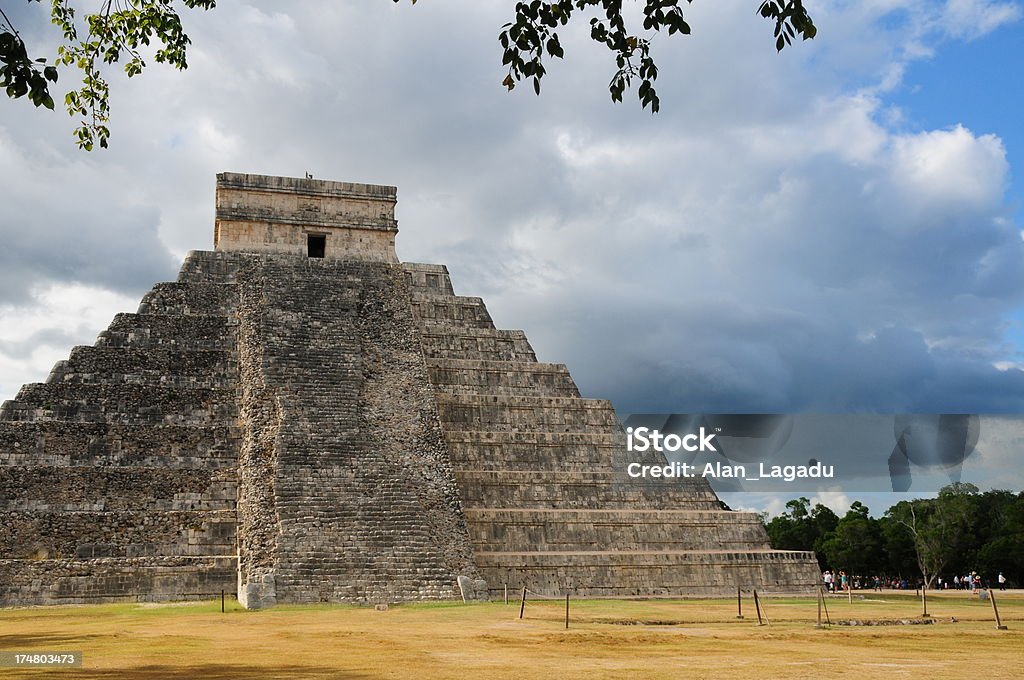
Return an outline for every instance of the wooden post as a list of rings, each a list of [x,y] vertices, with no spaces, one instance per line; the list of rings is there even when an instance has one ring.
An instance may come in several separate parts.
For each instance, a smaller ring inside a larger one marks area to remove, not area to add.
[[[565,597],[565,602],[566,606],[565,611],[565,628],[568,629],[569,627],[569,594],[567,593]]]
[[[758,595],[755,588],[753,591],[753,597],[756,611],[758,619],[758,625],[766,625],[762,620],[762,615]]]
[[[522,596],[521,608],[519,618],[522,619],[524,614],[527,593],[527,589],[524,585],[523,589]]]
[[[221,612],[225,614],[225,592],[222,588],[221,597]]]
[[[1007,626],[1001,624],[1001,622],[992,588],[989,588],[989,596],[992,606],[995,618],[997,630],[1007,630]]]
[[[504,585],[504,602],[507,606],[509,604],[508,591],[508,586],[507,581]]]
[[[851,606],[853,602],[852,597],[852,587],[848,579],[847,586],[848,600]]]
[[[923,611],[922,612],[922,618],[932,618],[928,612],[927,607],[927,597],[926,592],[927,588],[927,584],[922,584],[921,588],[922,602]]]
[[[737,586],[737,614],[736,619],[743,619],[742,611],[741,590],[739,586]]]
[[[817,619],[815,627],[817,629],[823,628],[822,621],[822,616],[823,594],[820,586],[817,593]]]
[[[830,617],[827,608],[827,602],[824,596],[824,592],[822,592],[821,604],[824,610],[825,616],[826,624],[830,626],[831,624]]]

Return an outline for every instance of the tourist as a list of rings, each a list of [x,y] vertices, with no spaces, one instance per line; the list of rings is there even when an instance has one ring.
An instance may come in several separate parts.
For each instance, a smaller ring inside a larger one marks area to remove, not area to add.
[[[1002,572],[1000,571],[998,574],[997,580],[999,585],[999,589],[1002,591],[1006,591],[1006,578]]]

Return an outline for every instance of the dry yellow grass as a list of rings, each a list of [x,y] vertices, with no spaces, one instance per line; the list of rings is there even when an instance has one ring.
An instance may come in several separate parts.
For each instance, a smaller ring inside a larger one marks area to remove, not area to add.
[[[84,668],[56,670],[0,670],[2,678],[54,676],[95,679],[380,678],[637,678],[828,678],[916,677],[939,678],[1020,678],[1024,670],[1024,592],[1003,595],[998,602],[1009,631],[995,631],[990,604],[949,593],[928,598],[935,625],[814,628],[814,599],[766,599],[763,606],[772,624],[758,628],[752,602],[744,601],[746,619],[736,620],[735,601],[573,601],[571,629],[565,630],[562,602],[528,602],[524,621],[518,620],[518,603],[406,605],[385,611],[343,606],[284,607],[249,613],[230,602],[228,614],[220,614],[219,603],[163,605],[116,605],[0,610],[0,650],[83,650]],[[831,599],[828,604],[832,619],[890,620],[917,616],[921,605],[912,595],[867,594],[863,600]]]

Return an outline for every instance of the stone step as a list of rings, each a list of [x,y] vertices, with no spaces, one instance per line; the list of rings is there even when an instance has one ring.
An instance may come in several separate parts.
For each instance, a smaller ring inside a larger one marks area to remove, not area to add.
[[[237,419],[237,391],[233,389],[211,388],[187,388],[143,385],[105,384],[87,385],[67,383],[33,383],[23,386],[15,400],[5,402],[0,409],[0,420],[37,422],[52,421],[209,426]]]
[[[494,329],[494,324],[481,298],[439,294],[427,295],[412,293],[411,298],[411,308],[414,316],[421,324],[434,323],[442,323],[477,328]]]
[[[235,333],[237,322],[232,317],[217,315],[196,315],[140,314],[118,313],[107,329],[99,334],[96,345],[107,347],[127,347],[148,348],[157,347],[187,350],[212,350],[233,351],[236,345]]]
[[[328,572],[338,569],[343,573],[345,568],[357,568],[371,564],[380,565],[383,569],[435,574],[449,573],[440,563],[440,552],[430,549],[429,544],[397,544],[381,540],[362,540],[356,535],[346,541],[330,545],[330,549],[309,549],[316,546],[311,543],[294,542],[285,536],[287,551],[279,551],[279,560],[295,565],[297,569],[313,569]]]
[[[234,284],[189,282],[157,283],[143,298],[137,311],[138,314],[213,315],[228,315],[234,313],[237,306],[238,289]]]
[[[420,328],[425,358],[513,361],[536,361],[536,356],[524,333],[519,330],[503,330],[475,328],[451,324],[423,324]]]
[[[550,397],[471,395],[438,393],[437,398],[439,414],[446,430],[494,430],[556,432],[613,432],[619,430],[621,426],[610,402],[606,400],[584,399],[571,397]]]
[[[493,446],[497,447],[512,446],[561,447],[577,447],[624,448],[626,443],[625,434],[620,428],[611,431],[582,433],[578,432],[546,432],[495,430],[454,430],[446,433],[445,438],[449,445],[466,446]]]
[[[666,461],[662,454],[654,451],[644,452],[628,452],[624,432],[577,433],[573,432],[552,433],[546,432],[447,430],[444,435],[452,462],[459,468],[483,470],[582,472],[625,471],[630,463],[664,465]]]
[[[432,358],[426,360],[430,381],[440,390],[451,393],[490,395],[580,397],[579,392],[565,365],[524,361],[489,361],[457,359],[440,359]]]
[[[351,504],[341,505],[334,509],[326,509],[322,506],[306,505],[298,505],[283,502],[275,505],[279,510],[279,521],[282,527],[287,526],[299,532],[305,527],[316,527],[325,531],[335,527],[347,531],[359,532],[392,531],[394,527],[421,526],[422,507],[401,505],[391,508],[384,506],[355,508]],[[379,521],[384,521],[380,527],[373,525]]]
[[[771,548],[766,533],[757,514],[717,510],[653,510],[617,509],[590,510],[484,509],[470,508],[465,511],[475,551],[516,552],[594,550],[604,545],[618,551],[764,550]]]
[[[454,295],[454,293],[447,267],[443,265],[411,263],[403,263],[402,266],[406,273],[408,287],[414,292],[421,294]]]
[[[575,597],[589,598],[668,597],[735,597],[737,586],[746,590],[755,587],[761,592],[792,593],[809,593],[818,585],[816,575],[820,573],[813,553],[763,550],[733,551],[696,550],[692,551],[614,551],[476,552],[474,557],[481,574],[489,585],[491,600],[503,596],[505,586],[514,593],[525,587],[531,592],[556,597],[569,593]]]
[[[563,472],[620,471],[643,454],[627,453],[625,435],[621,432],[561,432],[458,430],[446,429],[444,436],[451,460],[457,468],[489,471],[559,471]]]
[[[217,469],[236,465],[240,433],[237,428],[224,425],[205,428],[168,425],[132,425],[104,423],[38,422],[0,422],[0,465],[89,466],[136,466],[140,467]]]
[[[519,432],[495,433],[491,432],[451,431],[445,437],[451,459],[457,467],[485,470],[556,470],[566,471],[607,470],[623,466],[627,455],[624,436],[620,442],[609,438],[586,437],[570,438],[560,440],[504,441],[489,435],[500,434],[526,434]],[[461,435],[481,435],[478,440],[466,441]]]
[[[0,554],[11,559],[83,559],[101,557],[188,556],[231,555],[237,551],[235,535],[236,511],[115,511],[47,512],[6,510],[0,512]]]
[[[222,591],[234,593],[237,582],[237,560],[234,556],[162,557],[78,559],[0,559],[0,606],[31,605],[80,604],[110,602],[205,600],[219,598]]]
[[[463,505],[467,508],[513,508],[610,509],[614,508],[659,509],[669,508],[698,510],[719,508],[717,498],[704,479],[681,479],[637,480],[630,478],[622,471],[565,472],[557,471],[465,470],[456,468],[455,475],[460,489]]]
[[[48,466],[0,466],[0,510],[15,510],[47,512],[138,510],[150,511],[231,510],[235,509],[237,494],[237,473],[234,467],[219,470],[146,467]]]
[[[342,580],[336,581],[283,579],[279,576],[277,580],[278,601],[298,603],[345,602],[372,604],[377,603],[395,603],[428,600],[458,600],[459,592],[453,575],[443,580],[433,580],[423,584],[413,584],[401,579],[392,579],[371,582],[367,580],[372,574],[361,574],[362,579],[355,582]]]
[[[199,283],[232,284],[236,282],[236,277],[240,265],[248,261],[244,254],[237,253],[206,251],[190,251],[187,255],[179,272],[178,279],[179,283]]]
[[[237,363],[232,352],[217,350],[182,350],[158,348],[141,349],[124,347],[107,347],[79,346],[72,349],[69,359],[57,363],[47,379],[47,383],[158,385],[191,388],[206,387],[229,388],[238,384]]]

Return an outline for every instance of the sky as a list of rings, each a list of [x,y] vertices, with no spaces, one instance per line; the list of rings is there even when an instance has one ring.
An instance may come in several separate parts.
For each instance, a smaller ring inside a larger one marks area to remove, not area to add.
[[[511,2],[346,2],[315,0],[299,3],[239,0],[183,15],[192,43],[185,73],[154,64],[132,81],[112,73],[112,148],[85,154],[73,145],[73,119],[16,101],[0,104],[0,399],[12,398],[23,383],[40,381],[75,344],[91,344],[117,311],[133,311],[153,282],[173,280],[186,252],[212,248],[214,174],[234,171],[398,185],[399,255],[403,260],[447,264],[458,294],[483,296],[498,327],[525,329],[541,360],[566,363],[585,396],[611,399],[619,412],[941,412],[1018,413],[1024,405],[1024,134],[1019,76],[1024,68],[1024,3],[998,0],[808,2],[819,37],[775,54],[770,24],[757,16],[755,0],[700,0],[684,7],[693,35],[655,38],[662,112],[651,116],[632,97],[613,105],[606,89],[615,67],[606,49],[590,41],[586,20],[562,33],[566,59],[550,64],[540,98],[527,85],[506,94],[497,33],[512,16]],[[20,3],[11,16],[39,54],[52,54],[57,37],[36,3]],[[57,89],[62,96],[73,75],[65,72]]]

